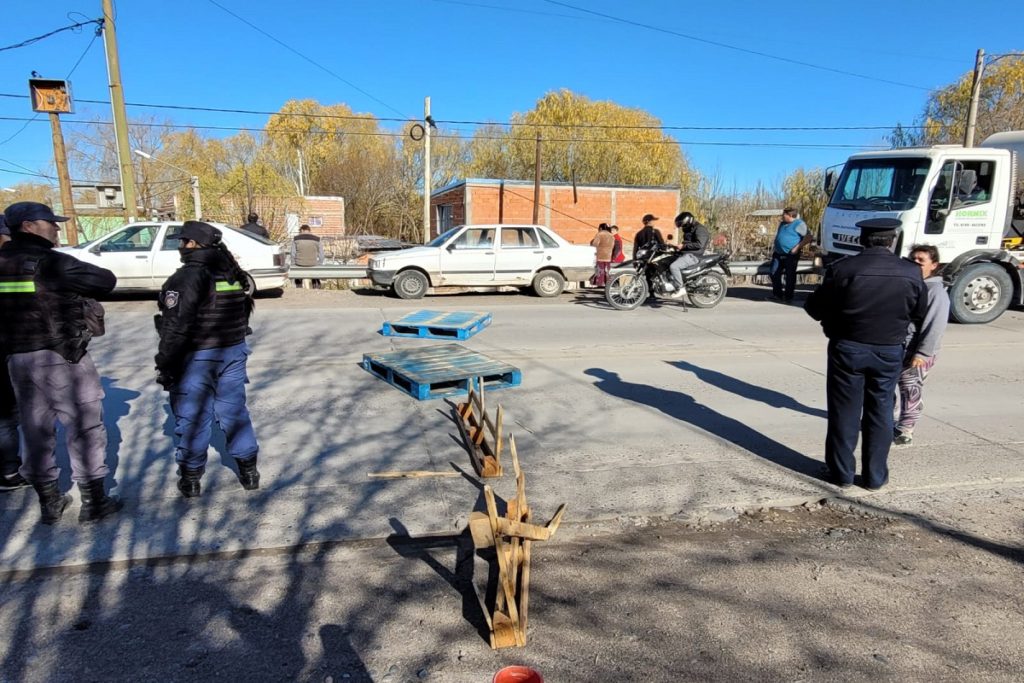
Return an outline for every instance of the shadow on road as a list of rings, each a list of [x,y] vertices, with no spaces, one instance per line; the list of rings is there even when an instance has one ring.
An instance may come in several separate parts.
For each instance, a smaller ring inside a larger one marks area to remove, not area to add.
[[[820,418],[827,418],[827,411],[802,404],[786,394],[745,382],[720,372],[700,367],[685,361],[665,361],[670,365],[692,373],[700,380],[722,390],[751,400],[758,401],[772,407],[786,409]]]
[[[598,368],[585,369],[583,373],[596,378],[595,386],[610,395],[652,407],[674,418],[692,425],[720,439],[734,444],[753,454],[798,473],[816,479],[821,479],[822,462],[808,457],[791,448],[768,437],[740,421],[717,412],[698,402],[692,397],[684,393],[623,381],[617,373]]]

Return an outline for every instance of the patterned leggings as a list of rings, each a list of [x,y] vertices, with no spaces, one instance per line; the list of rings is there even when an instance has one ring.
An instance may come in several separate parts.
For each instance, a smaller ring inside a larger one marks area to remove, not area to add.
[[[923,367],[906,367],[902,372],[898,382],[899,400],[897,404],[896,431],[905,434],[911,434],[923,411],[923,385],[928,374],[934,365],[936,356],[927,358]]]

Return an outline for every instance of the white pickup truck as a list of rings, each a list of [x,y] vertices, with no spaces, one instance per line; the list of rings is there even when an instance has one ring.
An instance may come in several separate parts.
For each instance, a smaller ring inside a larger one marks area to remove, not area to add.
[[[595,247],[571,244],[544,226],[533,225],[489,224],[453,227],[425,245],[381,254],[369,260],[368,275],[375,286],[391,288],[399,298],[416,299],[423,297],[431,287],[493,287],[504,286],[531,287],[538,296],[555,297],[563,291],[566,281],[584,281],[594,273],[596,265]]]

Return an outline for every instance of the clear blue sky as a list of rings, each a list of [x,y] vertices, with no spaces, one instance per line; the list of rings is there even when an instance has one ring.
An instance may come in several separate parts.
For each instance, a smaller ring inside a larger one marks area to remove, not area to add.
[[[424,96],[430,95],[435,120],[507,121],[512,113],[528,111],[544,93],[561,88],[647,110],[669,126],[887,126],[910,122],[920,113],[929,88],[942,87],[972,68],[977,47],[994,54],[1024,49],[1024,2],[867,0],[855,3],[649,0],[566,0],[566,4],[615,17],[621,22],[541,0],[340,0],[333,2],[246,0],[119,0],[117,26],[126,99],[131,102],[274,111],[289,99],[311,98],[325,104],[341,102],[381,117],[422,117]],[[855,149],[783,148],[692,143],[778,143],[865,146],[883,144],[885,131],[694,131],[672,131],[695,166],[705,173],[720,172],[726,190],[779,181],[790,169],[838,164]],[[62,79],[82,57],[71,78],[76,99],[108,99],[103,43],[86,28],[80,33],[64,32],[24,48],[0,51],[0,93],[25,95],[30,71]],[[101,14],[101,0],[4,0],[1,48]],[[45,115],[32,124],[0,119],[0,187],[32,178],[12,171],[52,172],[52,149]],[[261,127],[267,116],[131,108],[128,116],[157,115],[178,124]],[[28,100],[0,97],[0,117],[32,117]],[[790,63],[713,44],[718,43],[905,85],[881,82]],[[70,120],[109,115],[109,107],[80,103]],[[242,18],[328,70],[332,75],[245,23]]]

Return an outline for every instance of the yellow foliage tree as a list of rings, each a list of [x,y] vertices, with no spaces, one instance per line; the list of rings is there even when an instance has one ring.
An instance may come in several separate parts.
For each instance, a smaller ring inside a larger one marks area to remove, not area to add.
[[[564,89],[543,96],[531,111],[513,115],[508,131],[494,124],[478,130],[469,148],[468,174],[475,176],[526,179],[533,177],[537,133],[542,136],[541,157],[542,179],[552,181],[633,185],[679,185],[686,190],[697,180],[677,142],[660,129],[660,120],[641,109],[630,108],[608,101],[595,101]]]
[[[824,172],[820,169],[805,170],[800,167],[787,176],[783,181],[782,187],[785,206],[798,209],[803,220],[812,231],[820,231],[821,220],[829,198],[823,189]]]
[[[1024,57],[1008,56],[993,63],[984,70],[980,93],[975,140],[979,141],[996,132],[1024,129]],[[913,132],[898,125],[890,137],[895,147],[952,143],[963,143],[973,81],[973,70],[961,75],[957,81],[935,92],[929,96],[918,124],[921,128]]]

